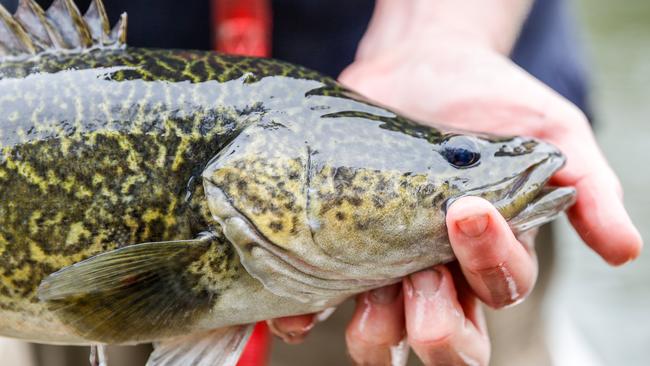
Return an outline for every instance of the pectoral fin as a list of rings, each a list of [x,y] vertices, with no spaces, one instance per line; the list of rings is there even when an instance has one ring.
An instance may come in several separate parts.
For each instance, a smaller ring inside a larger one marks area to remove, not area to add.
[[[211,247],[212,237],[193,240],[147,243],[130,246],[101,254],[60,270],[43,280],[38,290],[38,297],[67,325],[87,339],[104,343],[142,342],[182,334],[189,331],[197,318],[208,310],[214,294],[198,286],[196,275],[188,272],[188,266],[202,256]]]
[[[192,334],[187,336],[177,337],[157,344],[146,365],[151,366],[183,366],[187,365],[200,366],[233,366],[237,363],[245,345],[253,330],[253,325],[237,326],[217,329],[202,333]]]

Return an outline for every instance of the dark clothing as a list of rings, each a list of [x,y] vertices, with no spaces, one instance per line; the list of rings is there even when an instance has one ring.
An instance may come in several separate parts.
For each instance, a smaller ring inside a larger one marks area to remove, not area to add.
[[[364,32],[372,14],[374,0],[273,0],[273,57],[310,67],[334,77],[353,61],[356,47]],[[512,53],[512,59],[518,64],[589,114],[586,71],[570,14],[565,0],[537,0],[523,28],[519,39]],[[104,2],[113,25],[124,10],[129,13],[128,43],[133,46],[198,49],[207,49],[211,48],[210,1],[136,0],[112,0]],[[0,0],[12,12],[19,0]],[[76,0],[81,10],[87,8],[90,0]],[[38,0],[43,7],[48,6],[51,0]]]
[[[579,107],[587,116],[591,117],[589,101],[589,82],[582,51],[573,17],[566,1],[562,0],[537,0],[534,5],[511,55],[513,61]]]
[[[304,65],[335,77],[348,65],[353,62],[357,47],[369,23],[374,7],[374,0],[356,0],[352,1],[340,0],[273,0],[273,57]]]

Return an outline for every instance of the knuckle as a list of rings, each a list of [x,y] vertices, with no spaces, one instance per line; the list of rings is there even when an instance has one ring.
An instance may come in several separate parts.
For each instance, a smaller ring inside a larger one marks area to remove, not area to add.
[[[382,334],[377,334],[374,332],[361,329],[357,326],[351,324],[346,330],[345,336],[346,338],[346,343],[352,348],[357,348],[361,346],[363,348],[370,348],[378,346],[388,342],[388,341],[384,339]]]
[[[540,137],[544,138],[552,136],[566,136],[574,134],[577,132],[581,133],[590,131],[591,127],[587,116],[577,107],[571,103],[563,100],[560,108],[555,109],[551,114],[547,116],[546,122],[540,125],[539,128]]]
[[[535,279],[534,275],[527,277],[521,274],[513,274],[503,263],[494,267],[486,269],[476,272],[476,275],[480,277],[487,291],[485,291],[486,295],[482,296],[482,300],[490,307],[497,309],[516,305],[523,301],[531,291],[534,285]]]
[[[445,349],[450,347],[453,334],[451,331],[447,331],[440,334],[434,336],[420,335],[408,334],[408,340],[409,344],[415,349],[424,350]]]

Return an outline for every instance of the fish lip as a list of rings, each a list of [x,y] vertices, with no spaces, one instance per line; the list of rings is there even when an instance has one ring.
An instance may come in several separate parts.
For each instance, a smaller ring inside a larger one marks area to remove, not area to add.
[[[565,157],[558,153],[552,153],[539,162],[532,165],[516,177],[514,181],[511,189],[504,198],[508,198],[526,190],[540,191],[553,175],[563,167],[566,161]]]
[[[513,179],[509,189],[508,189],[503,197],[493,204],[509,223],[515,219],[518,227],[525,227],[525,217],[519,216],[524,210],[528,212],[526,215],[532,217],[536,212],[536,205],[542,201],[545,205],[544,207],[553,218],[574,202],[570,197],[575,197],[575,190],[572,189],[564,190],[553,196],[553,201],[546,200],[542,200],[542,196],[546,196],[558,189],[546,186],[551,177],[565,165],[566,159],[560,152],[554,152],[548,154],[546,158],[532,165]],[[552,207],[551,203],[557,203],[557,207]]]
[[[539,194],[520,212],[508,221],[509,226],[514,233],[520,233],[542,225],[555,219],[563,212],[574,204],[576,200],[576,190],[572,187],[553,187],[545,186]]]

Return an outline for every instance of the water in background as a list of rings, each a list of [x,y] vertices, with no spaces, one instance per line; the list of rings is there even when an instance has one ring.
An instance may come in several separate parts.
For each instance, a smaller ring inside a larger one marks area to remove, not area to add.
[[[650,0],[628,0],[620,2],[605,0],[580,0],[576,2],[578,16],[582,24],[593,73],[594,101],[597,123],[597,136],[606,156],[622,181],[625,192],[625,203],[646,242],[650,239]],[[571,323],[603,365],[650,365],[650,250],[646,250],[638,260],[621,268],[611,268],[582,244],[565,220],[561,226],[556,290],[552,303],[552,311],[561,328],[551,335],[564,355],[576,349],[566,339],[568,330],[566,322]]]

